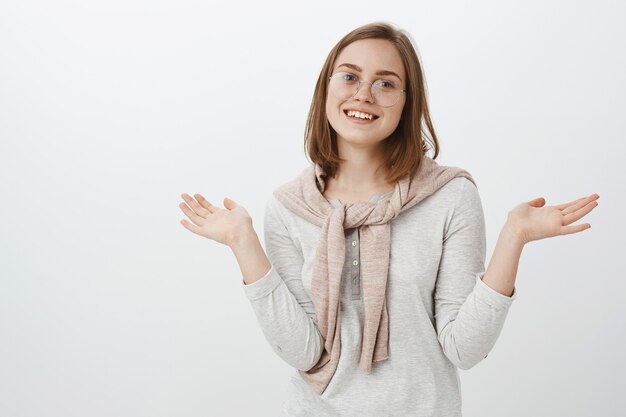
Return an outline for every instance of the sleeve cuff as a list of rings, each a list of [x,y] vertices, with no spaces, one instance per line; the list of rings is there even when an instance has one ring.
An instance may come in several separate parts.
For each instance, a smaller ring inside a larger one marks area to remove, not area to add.
[[[251,300],[255,300],[266,296],[273,292],[276,287],[280,284],[282,280],[275,269],[273,265],[272,265],[269,271],[262,277],[258,280],[250,284],[246,284],[242,279],[242,285],[245,295]]]
[[[513,288],[513,292],[510,297],[500,293],[486,284],[482,279],[486,271],[484,271],[476,274],[476,287],[475,289],[479,298],[483,299],[488,304],[499,309],[504,308],[508,308],[517,297],[517,291],[515,287]]]

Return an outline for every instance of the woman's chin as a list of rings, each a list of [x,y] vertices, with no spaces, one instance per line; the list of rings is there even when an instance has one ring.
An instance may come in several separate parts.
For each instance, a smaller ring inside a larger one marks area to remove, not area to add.
[[[384,136],[368,134],[368,132],[363,132],[360,134],[357,132],[346,132],[343,136],[340,132],[337,136],[338,140],[346,143],[354,144],[356,145],[371,144],[373,145],[380,142],[386,138]]]

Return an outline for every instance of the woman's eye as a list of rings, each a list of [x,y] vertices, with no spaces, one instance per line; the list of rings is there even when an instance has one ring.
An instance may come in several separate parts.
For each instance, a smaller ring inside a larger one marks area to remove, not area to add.
[[[376,84],[385,89],[391,89],[395,88],[394,84],[388,81],[382,80],[381,80],[376,83]]]
[[[337,74],[339,79],[342,81],[349,83],[356,81],[356,77],[352,74],[350,74],[346,72],[342,72]]]

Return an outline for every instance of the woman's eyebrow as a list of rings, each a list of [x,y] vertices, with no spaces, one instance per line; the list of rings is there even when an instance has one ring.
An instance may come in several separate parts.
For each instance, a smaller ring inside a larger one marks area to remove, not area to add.
[[[353,64],[347,63],[343,63],[336,67],[337,70],[340,67],[345,66],[359,72],[363,71],[362,70],[359,66]],[[396,77],[401,80],[402,80],[400,76],[393,72],[388,70],[380,70],[375,73],[377,75],[392,75]]]

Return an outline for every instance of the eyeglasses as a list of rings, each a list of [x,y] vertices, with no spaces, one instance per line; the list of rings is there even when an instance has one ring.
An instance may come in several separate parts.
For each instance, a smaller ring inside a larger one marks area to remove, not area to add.
[[[406,90],[398,88],[393,81],[384,80],[384,79],[377,80],[373,83],[358,79],[355,75],[347,72],[338,72],[329,77],[330,84],[329,89],[332,95],[339,100],[345,101],[356,95],[363,83],[367,83],[371,85],[371,94],[375,103],[382,107],[391,107],[397,103],[402,93],[406,93]]]

